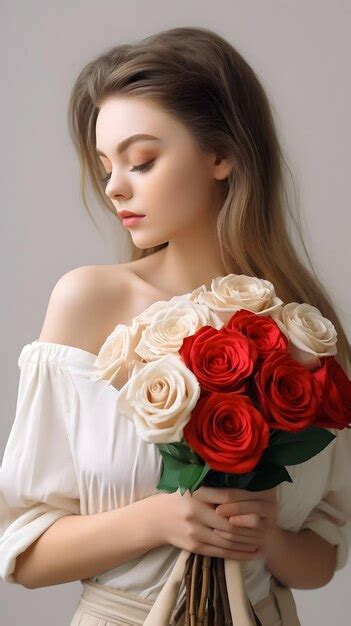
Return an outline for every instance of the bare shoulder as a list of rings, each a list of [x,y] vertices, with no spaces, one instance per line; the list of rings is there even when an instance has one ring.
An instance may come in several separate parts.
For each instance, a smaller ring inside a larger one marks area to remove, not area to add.
[[[97,354],[106,338],[118,323],[123,323],[127,314],[129,298],[131,291],[131,279],[133,275],[127,263],[116,265],[94,265],[77,267],[64,274],[56,283],[50,296],[44,321],[39,340],[73,346]]]

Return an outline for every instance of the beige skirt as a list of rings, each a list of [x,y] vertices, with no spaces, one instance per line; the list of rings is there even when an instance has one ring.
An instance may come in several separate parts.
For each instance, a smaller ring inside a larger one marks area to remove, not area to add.
[[[83,580],[83,590],[71,622],[69,626],[134,626],[143,624],[153,604],[153,601],[141,599],[138,597],[105,585],[98,584],[89,580]],[[301,626],[297,613],[294,598],[290,589],[283,586],[272,576],[269,595],[254,605],[254,609],[263,626]],[[184,626],[184,614],[178,622],[171,620],[170,626]],[[207,626],[206,618],[203,626]]]

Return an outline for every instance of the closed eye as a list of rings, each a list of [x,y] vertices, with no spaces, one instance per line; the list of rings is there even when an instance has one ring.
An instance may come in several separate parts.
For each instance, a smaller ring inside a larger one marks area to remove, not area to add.
[[[149,170],[152,166],[154,162],[154,160],[151,161],[143,164],[142,164],[139,166],[133,166],[130,171],[134,172],[135,171],[143,172]],[[109,173],[106,177],[101,180],[106,184],[109,181],[111,177],[111,173]]]

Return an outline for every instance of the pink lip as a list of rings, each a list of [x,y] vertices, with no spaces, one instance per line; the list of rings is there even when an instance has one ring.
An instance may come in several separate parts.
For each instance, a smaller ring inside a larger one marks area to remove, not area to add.
[[[129,216],[122,218],[122,219],[123,226],[130,226],[138,222],[146,216]]]

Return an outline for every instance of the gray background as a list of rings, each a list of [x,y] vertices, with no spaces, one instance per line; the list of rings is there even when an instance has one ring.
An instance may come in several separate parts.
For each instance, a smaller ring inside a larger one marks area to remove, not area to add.
[[[105,48],[175,26],[205,26],[226,37],[244,56],[259,75],[277,111],[277,122],[292,169],[299,186],[306,242],[317,272],[332,295],[349,337],[351,329],[351,294],[348,275],[350,219],[350,82],[349,78],[351,3],[346,1],[297,0],[293,2],[268,0],[159,2],[153,1],[34,1],[30,3],[14,0],[1,3],[2,160],[1,263],[2,302],[1,313],[2,342],[1,377],[2,382],[0,448],[1,458],[14,417],[18,379],[17,360],[21,347],[39,336],[51,290],[59,277],[75,266],[123,262],[124,233],[118,233],[116,225],[96,207],[96,217],[102,225],[100,235],[86,213],[79,195],[78,166],[66,125],[66,114],[69,92],[80,69]],[[0,583],[1,626],[61,626],[69,624],[81,591],[80,581],[34,590]],[[345,624],[350,609],[349,588],[351,562],[325,587],[315,590],[293,590],[303,626]]]

